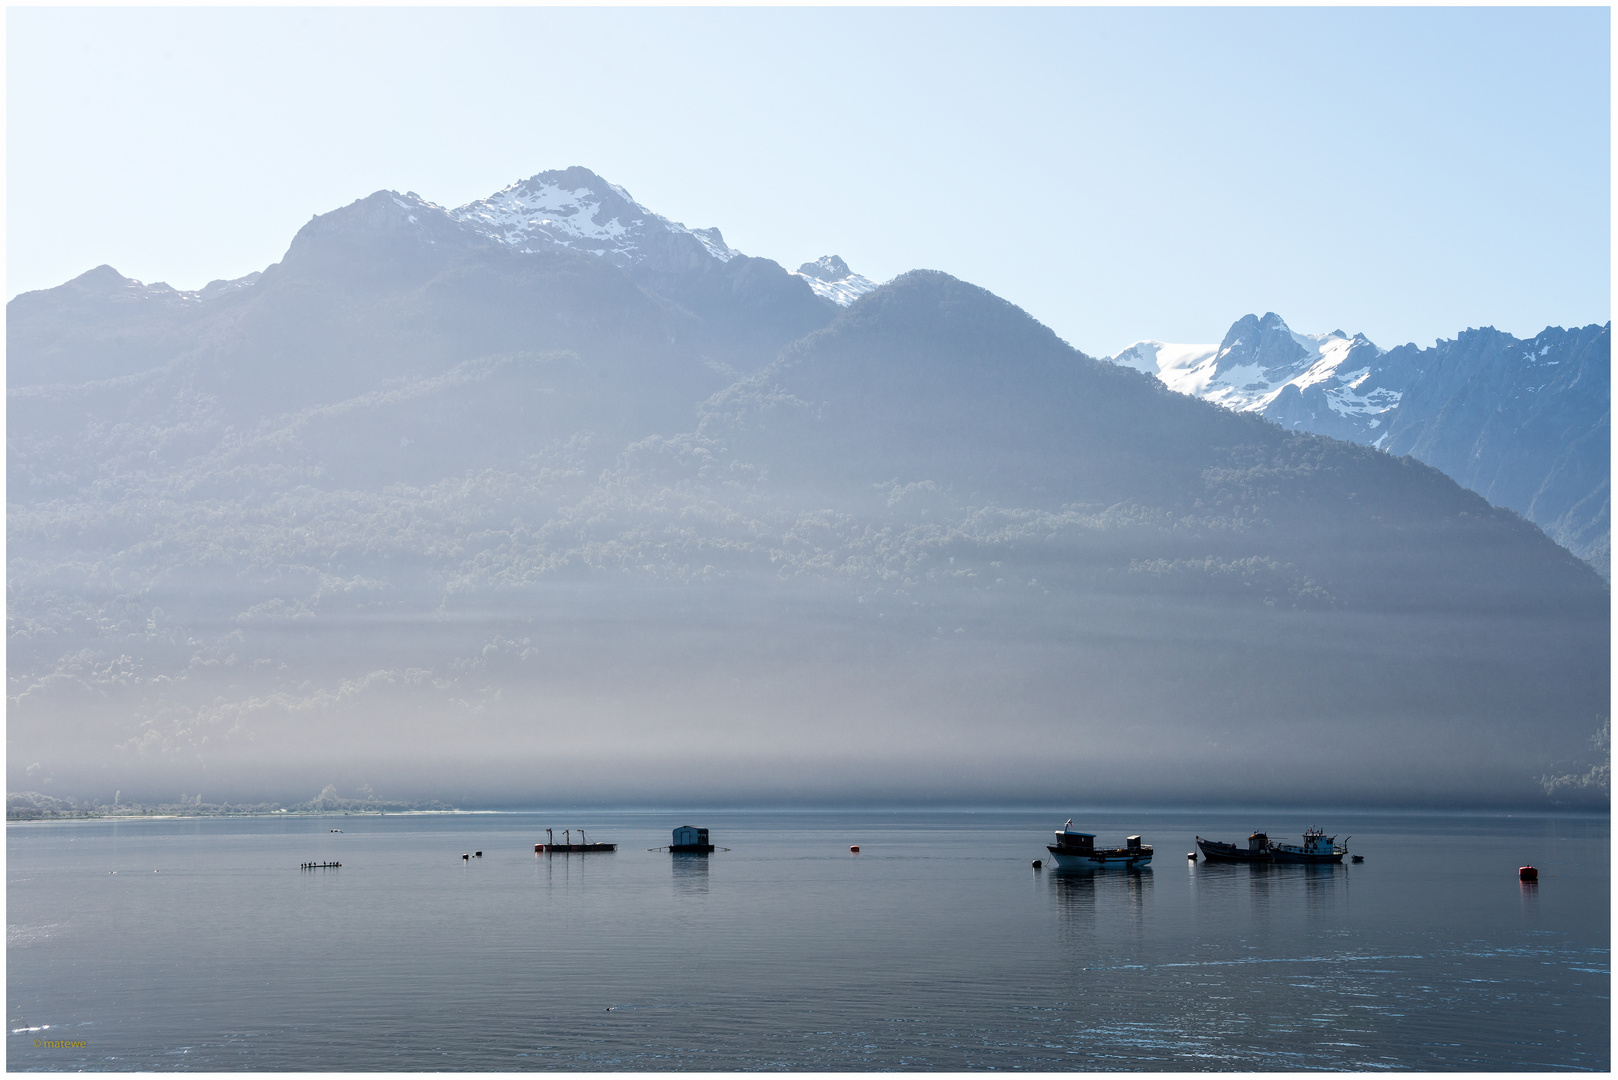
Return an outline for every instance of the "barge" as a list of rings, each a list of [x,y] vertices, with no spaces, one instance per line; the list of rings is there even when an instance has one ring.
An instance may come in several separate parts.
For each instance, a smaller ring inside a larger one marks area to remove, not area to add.
[[[553,830],[547,828],[547,843],[536,843],[534,849],[536,854],[564,854],[602,852],[615,852],[616,843],[589,842],[584,830],[580,830],[582,840],[578,843],[571,842],[571,829],[564,830],[566,841],[560,845],[554,842]]]

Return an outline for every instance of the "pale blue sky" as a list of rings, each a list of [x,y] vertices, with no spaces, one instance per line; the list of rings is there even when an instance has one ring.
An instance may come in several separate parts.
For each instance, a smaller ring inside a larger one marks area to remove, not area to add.
[[[58,284],[100,263],[187,289],[274,263],[303,222],[383,187],[411,191],[453,208],[544,169],[584,164],[627,188],[644,206],[692,226],[718,225],[731,245],[789,266],[831,252],[878,280],[918,266],[945,270],[1013,300],[1084,351],[1108,354],[1137,339],[1216,341],[1239,315],[1276,310],[1298,331],[1363,331],[1385,348],[1488,324],[1516,333],[1608,320],[1610,295],[1609,16],[1607,9],[164,9],[9,9],[7,295]]]

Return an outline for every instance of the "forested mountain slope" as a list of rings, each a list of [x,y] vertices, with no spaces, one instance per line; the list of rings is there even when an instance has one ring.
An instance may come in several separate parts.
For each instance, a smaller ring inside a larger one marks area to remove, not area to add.
[[[489,803],[699,801],[1188,801],[1533,804],[1543,775],[1572,767],[1606,714],[1608,587],[1592,570],[1530,525],[1415,460],[1296,431],[1171,392],[1155,379],[1080,355],[1014,305],[945,274],[913,271],[878,289],[826,294],[772,262],[735,253],[713,231],[586,217],[603,235],[639,237],[620,259],[576,247],[584,226],[506,241],[464,214],[386,191],[311,222],[263,274],[189,294],[131,282],[107,268],[9,304],[9,738],[12,788],[77,793],[226,789],[238,800],[371,785],[381,796]]]

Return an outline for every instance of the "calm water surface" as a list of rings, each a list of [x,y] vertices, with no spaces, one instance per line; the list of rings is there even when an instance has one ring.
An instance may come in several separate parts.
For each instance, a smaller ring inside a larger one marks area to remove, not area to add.
[[[1319,822],[1367,861],[1335,868],[1226,866],[1187,862],[1194,833],[1236,841],[1258,827],[1295,840],[1309,822],[1271,813],[1073,815],[1111,845],[1138,831],[1158,854],[1148,872],[1069,873],[1029,867],[1067,813],[602,813],[241,819],[12,825],[8,831],[7,1065],[13,1069],[1143,1069],[1610,1069],[1609,828],[1607,818],[1343,815]],[[535,857],[544,826],[579,827],[620,846],[616,854]],[[722,850],[708,857],[649,852],[682,823],[709,827]],[[1515,880],[1521,863],[1541,868],[1537,888]],[[299,871],[310,860],[341,861],[341,870]]]

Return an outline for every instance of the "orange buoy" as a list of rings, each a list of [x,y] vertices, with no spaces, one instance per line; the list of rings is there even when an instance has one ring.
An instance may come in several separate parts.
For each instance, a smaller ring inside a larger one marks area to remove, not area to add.
[[[854,845],[850,847],[850,853],[859,853],[860,849],[858,845]]]
[[[1536,868],[1532,866],[1523,866],[1519,868],[1519,880],[1527,882],[1537,882],[1538,872]]]

